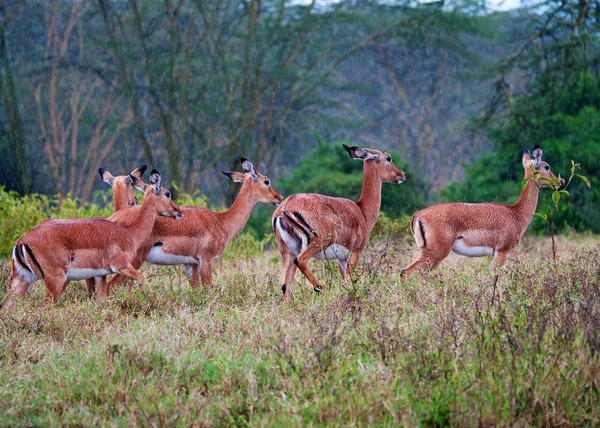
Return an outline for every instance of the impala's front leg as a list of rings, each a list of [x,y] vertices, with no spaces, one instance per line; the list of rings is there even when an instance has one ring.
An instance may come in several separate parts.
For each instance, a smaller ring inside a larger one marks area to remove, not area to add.
[[[315,292],[320,293],[322,290],[320,283],[308,268],[307,264],[310,259],[317,254],[322,251],[321,245],[315,240],[309,244],[305,250],[304,250],[293,260],[296,265],[304,275],[312,284]]]
[[[203,258],[202,263],[200,269],[200,275],[202,283],[204,287],[210,287],[212,284],[212,271],[213,259],[210,257],[206,257],[206,259]]]

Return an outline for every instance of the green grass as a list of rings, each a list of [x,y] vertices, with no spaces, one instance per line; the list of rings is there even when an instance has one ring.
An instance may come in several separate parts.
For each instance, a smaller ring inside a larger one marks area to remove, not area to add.
[[[39,282],[12,312],[0,314],[0,426],[39,425],[205,426],[224,425],[278,426],[355,425],[546,425],[569,424],[598,425],[599,418],[600,326],[600,257],[595,237],[560,242],[560,260],[556,268],[548,261],[547,240],[525,242],[520,262],[510,262],[501,274],[495,290],[487,259],[453,258],[426,278],[414,277],[401,284],[397,273],[414,255],[398,242],[376,242],[362,259],[355,284],[343,288],[334,264],[314,261],[310,264],[325,286],[320,297],[298,273],[290,304],[282,303],[280,287],[281,265],[274,252],[244,260],[236,257],[218,264],[212,289],[191,290],[182,268],[144,267],[145,282],[130,288],[119,288],[105,303],[86,297],[83,283],[70,283],[58,306],[43,305],[44,287]],[[9,263],[0,264],[1,290],[8,288]]]

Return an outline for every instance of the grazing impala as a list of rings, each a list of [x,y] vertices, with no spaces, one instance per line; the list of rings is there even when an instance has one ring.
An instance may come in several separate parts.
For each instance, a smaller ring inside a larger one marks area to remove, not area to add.
[[[514,205],[506,205],[498,203],[445,203],[432,206],[416,213],[411,220],[411,229],[421,253],[419,258],[402,272],[402,276],[408,275],[418,270],[425,271],[435,267],[453,251],[458,254],[472,257],[493,256],[493,268],[496,269],[503,265],[509,252],[517,247],[522,236],[529,225],[536,210],[540,185],[554,186],[549,180],[540,180],[536,184],[532,170],[539,171],[543,177],[556,179],[548,163],[542,161],[542,149],[536,145],[531,156],[528,150],[522,151],[522,162],[524,169],[524,178],[530,179]]]
[[[126,277],[135,279],[138,275],[137,269],[131,264],[141,243],[146,241],[158,216],[168,216],[176,219],[181,217],[181,211],[170,198],[169,192],[161,188],[160,174],[153,170],[151,178],[152,185],[146,190],[144,202],[141,206],[119,211],[122,215],[119,223],[103,219],[50,219],[39,224],[20,238],[13,247],[11,288],[1,302],[6,310],[14,305],[13,296],[20,296],[26,293],[37,279],[42,279],[46,285],[46,300],[57,302],[67,283],[72,280],[78,280],[118,273]],[[98,286],[98,294],[104,297],[108,295],[107,282],[103,277]]]
[[[352,158],[364,160],[362,194],[357,202],[346,199],[315,194],[298,194],[288,197],[276,210],[272,219],[280,253],[283,259],[285,270],[282,288],[285,300],[289,298],[290,289],[297,267],[312,284],[316,293],[322,290],[319,282],[308,268],[307,263],[313,257],[320,259],[337,259],[339,270],[345,282],[356,265],[360,253],[364,250],[369,235],[378,217],[381,201],[382,182],[402,183],[405,179],[405,173],[394,165],[391,157],[388,153],[365,148],[343,146]]]
[[[140,249],[133,265],[138,269],[145,260],[149,263],[163,265],[185,265],[187,274],[191,277],[191,284],[194,288],[199,286],[201,280],[204,286],[210,286],[212,282],[212,267],[215,259],[221,255],[226,247],[242,229],[248,220],[254,205],[258,202],[269,203],[277,206],[284,198],[274,190],[268,177],[259,173],[250,161],[241,157],[242,167],[245,173],[235,172],[222,172],[234,182],[243,183],[241,190],[230,208],[223,212],[216,212],[200,207],[182,207],[184,218],[176,223],[158,219],[154,227],[152,235]],[[122,282],[124,278],[115,277],[114,283]],[[116,212],[110,219],[120,215]]]

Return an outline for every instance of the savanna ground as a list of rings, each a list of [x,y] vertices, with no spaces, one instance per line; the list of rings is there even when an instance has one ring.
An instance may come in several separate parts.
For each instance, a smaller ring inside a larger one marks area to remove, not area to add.
[[[324,283],[324,292],[318,297],[298,273],[292,302],[283,305],[280,290],[281,264],[276,254],[218,262],[214,287],[192,291],[182,268],[144,267],[145,283],[119,289],[104,303],[87,297],[82,283],[71,283],[57,307],[43,305],[44,287],[40,284],[9,313],[0,313],[0,426],[96,425],[197,426],[234,425],[268,426],[329,425],[596,425],[600,423],[600,256],[597,238],[576,236],[559,240],[559,263],[553,265],[548,238],[528,238],[521,245],[521,260],[509,262],[494,288],[488,260],[452,257],[426,278],[415,277],[400,283],[398,272],[414,255],[410,248],[393,240],[374,242],[363,258],[354,285],[343,288],[334,264],[312,261],[311,266]],[[1,262],[2,295],[8,286],[9,262]]]

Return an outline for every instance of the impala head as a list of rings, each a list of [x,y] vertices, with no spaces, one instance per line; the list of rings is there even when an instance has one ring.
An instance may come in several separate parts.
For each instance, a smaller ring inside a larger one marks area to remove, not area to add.
[[[344,148],[353,159],[361,159],[366,162],[364,164],[370,163],[374,166],[378,176],[382,182],[388,182],[401,183],[405,181],[405,173],[394,164],[391,156],[389,153],[367,148],[360,148],[356,146],[349,147],[343,143]]]
[[[135,176],[131,176],[135,188],[145,193],[144,200],[144,205],[147,203],[155,204],[158,215],[172,218],[179,220],[183,215],[182,210],[174,202],[171,198],[171,193],[168,189],[162,188],[161,179],[159,172],[153,169],[150,176],[150,186]]]
[[[522,152],[522,163],[525,170],[525,177],[528,178],[532,177],[531,168],[541,173],[542,177],[557,179],[556,175],[552,172],[549,164],[542,160],[543,151],[539,145],[536,145],[532,153],[525,149]],[[551,181],[543,180],[539,180],[538,183],[542,186],[555,187]]]
[[[108,171],[101,167],[98,171],[102,180],[111,186],[113,190],[115,211],[134,205],[138,204],[133,185],[133,178],[141,179],[147,167],[146,165],[142,165],[135,169],[130,174],[119,176],[114,176]]]
[[[228,172],[222,171],[222,173],[228,177],[234,182],[239,182],[244,183],[244,186],[249,186],[256,201],[265,203],[269,203],[278,206],[283,201],[283,197],[272,187],[270,179],[266,176],[259,173],[251,162],[245,158],[241,158],[242,168],[245,173],[235,172]]]

